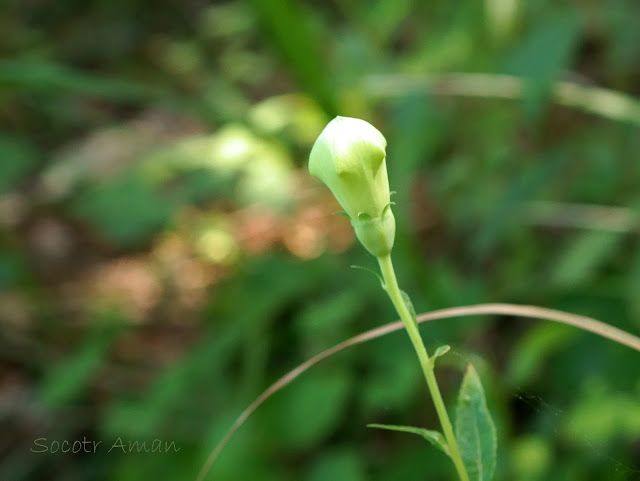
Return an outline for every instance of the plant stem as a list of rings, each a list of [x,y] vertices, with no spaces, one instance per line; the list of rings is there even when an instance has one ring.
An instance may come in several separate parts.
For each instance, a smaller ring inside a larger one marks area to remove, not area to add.
[[[397,281],[390,255],[378,257],[379,263],[386,290],[404,325],[418,357],[433,401],[449,448],[450,455],[461,481],[470,481],[465,468],[445,405],[440,392],[434,372],[434,365],[428,354],[419,332],[417,323],[409,311],[402,297]]]

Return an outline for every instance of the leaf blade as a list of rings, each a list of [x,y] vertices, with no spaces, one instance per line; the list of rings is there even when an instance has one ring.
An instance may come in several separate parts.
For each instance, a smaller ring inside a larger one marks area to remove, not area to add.
[[[409,426],[377,424],[368,424],[367,427],[393,431],[410,433],[418,435],[422,437],[435,447],[450,457],[450,454],[448,446],[444,437],[440,432],[411,426]]]
[[[442,345],[437,348],[436,349],[434,353],[431,357],[431,362],[434,367],[435,365],[436,359],[444,355],[451,350],[449,345]]]
[[[497,441],[495,426],[487,407],[483,388],[479,377],[473,366],[469,364],[462,383],[456,408],[456,435],[461,455],[471,481],[488,481],[492,479],[495,470]]]

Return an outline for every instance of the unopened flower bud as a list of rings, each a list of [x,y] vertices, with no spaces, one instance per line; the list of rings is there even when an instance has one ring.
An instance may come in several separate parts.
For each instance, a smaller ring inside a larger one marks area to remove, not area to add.
[[[386,141],[383,135],[374,127],[365,121],[347,117],[336,117],[325,128],[316,141],[310,154],[309,167],[310,173],[321,180],[328,186],[349,217],[359,240],[371,254],[378,257],[389,254],[393,246],[395,234],[395,220],[390,207],[390,193],[386,165]]]

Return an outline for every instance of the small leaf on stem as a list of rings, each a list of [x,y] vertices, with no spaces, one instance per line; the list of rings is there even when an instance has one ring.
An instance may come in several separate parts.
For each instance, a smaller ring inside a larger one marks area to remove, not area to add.
[[[372,269],[363,266],[357,265],[351,265],[350,267],[354,269],[357,269],[365,271],[371,273],[377,277],[384,291],[385,289],[386,291],[386,287],[383,279],[381,275],[377,272]]]
[[[445,354],[450,350],[450,346],[448,345],[442,345],[437,348],[432,358],[434,360],[439,357],[443,356]]]
[[[367,427],[402,432],[406,432],[416,434],[422,437],[449,457],[450,455],[448,446],[444,437],[440,432],[411,426],[388,425],[380,424],[368,424]]]

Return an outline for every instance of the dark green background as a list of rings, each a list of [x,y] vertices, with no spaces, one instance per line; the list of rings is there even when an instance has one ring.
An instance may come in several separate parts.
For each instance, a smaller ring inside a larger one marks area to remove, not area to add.
[[[335,201],[306,173],[307,152],[333,114],[365,118],[385,134],[398,229],[394,257],[399,280],[419,311],[484,302],[535,304],[591,316],[637,334],[640,330],[640,102],[640,3],[634,0],[556,2],[551,0],[417,1],[119,1],[31,0],[0,3],[0,480],[191,480],[235,417],[273,380],[326,347],[396,318],[374,277],[348,266],[376,264],[357,244]],[[451,406],[466,363],[472,361],[481,374],[499,432],[498,480],[640,480],[640,354],[594,335],[550,322],[488,317],[437,321],[421,329],[430,350],[445,342],[454,348],[439,363],[438,374],[446,400]],[[443,455],[415,436],[366,429],[369,422],[436,427],[438,423],[405,334],[399,333],[343,352],[317,366],[260,408],[227,447],[208,479],[281,481],[451,480],[455,474]],[[81,455],[31,452],[35,438],[102,441],[101,450]],[[118,439],[176,442],[179,453],[118,453],[107,448]]]

